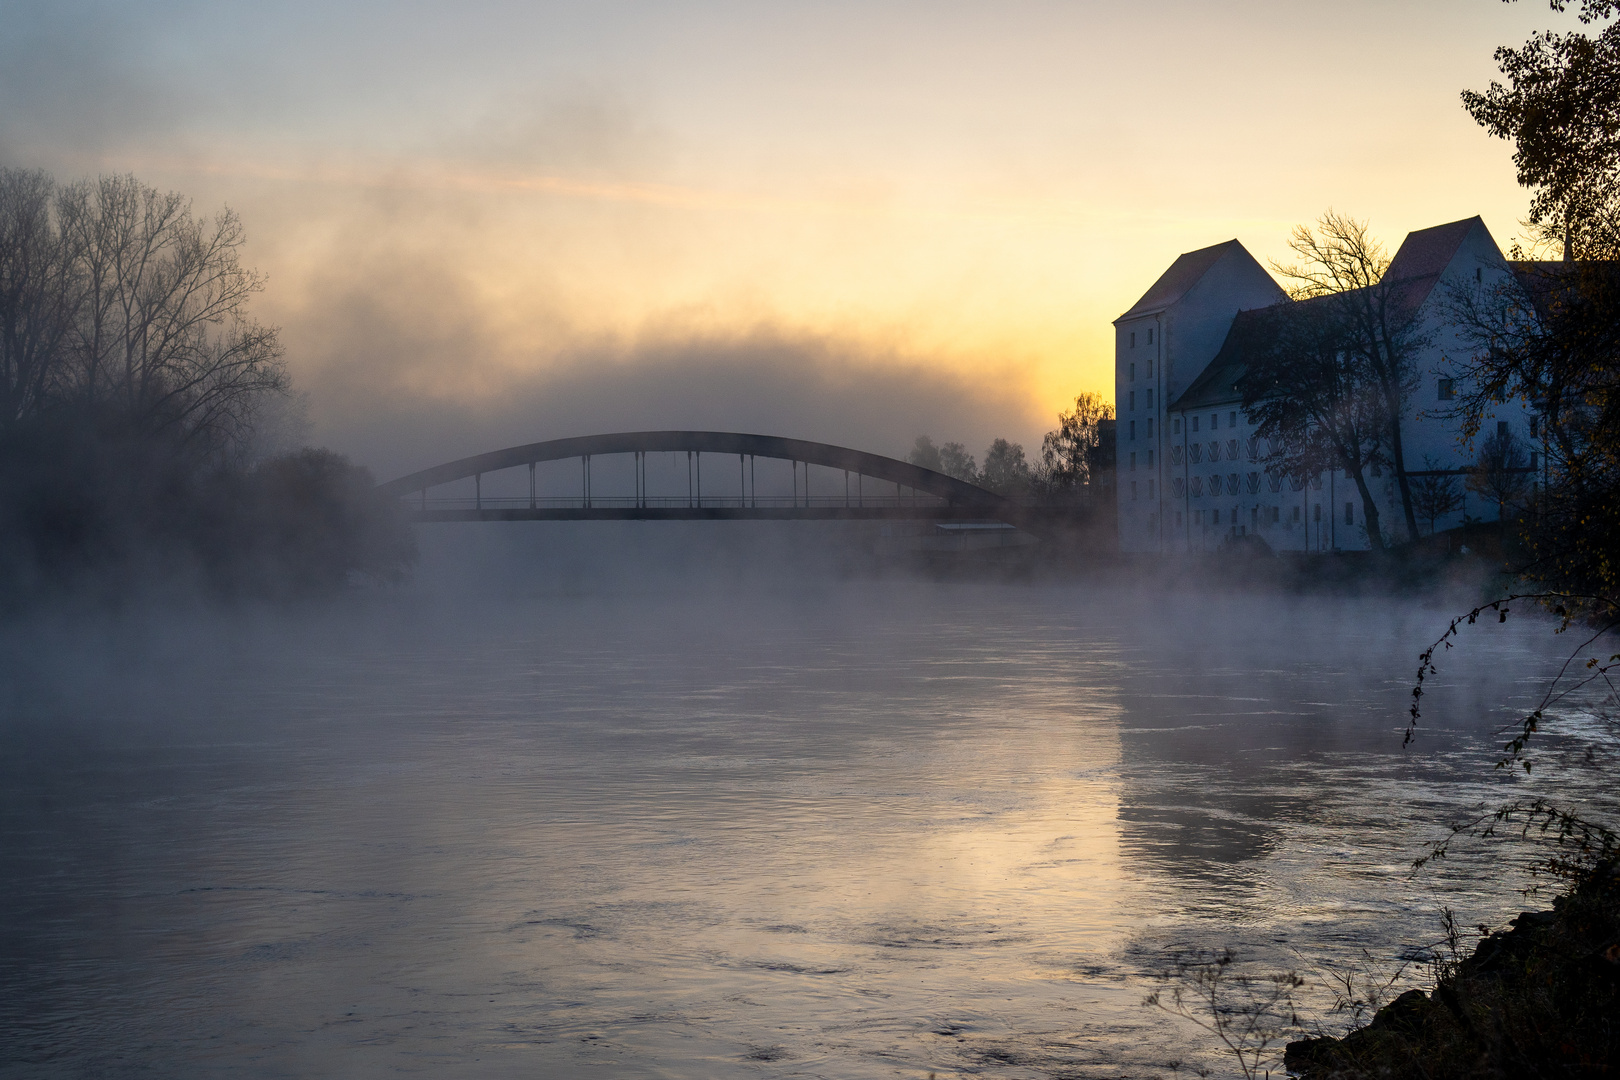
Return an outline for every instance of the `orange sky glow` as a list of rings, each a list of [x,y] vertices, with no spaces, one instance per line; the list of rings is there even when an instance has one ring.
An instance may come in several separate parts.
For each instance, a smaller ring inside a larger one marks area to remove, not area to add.
[[[10,109],[0,123],[0,164],[48,167],[62,177],[121,170],[195,196],[199,209],[229,202],[248,224],[251,262],[270,276],[258,313],[282,327],[294,376],[310,396],[317,437],[384,469],[426,462],[378,435],[367,410],[426,416],[435,402],[453,405],[462,427],[442,434],[445,447],[479,450],[530,423],[533,438],[645,426],[710,425],[852,441],[892,454],[922,430],[977,446],[1001,433],[1035,446],[1056,411],[1078,391],[1111,389],[1110,324],[1179,252],[1237,237],[1261,259],[1284,257],[1289,229],[1330,207],[1368,220],[1393,250],[1406,231],[1480,213],[1503,246],[1515,238],[1526,199],[1513,180],[1509,145],[1487,138],[1459,108],[1458,91],[1490,81],[1492,48],[1571,21],[1535,4],[1469,0],[1331,5],[1252,1],[1236,3],[524,4],[138,5],[80,5],[28,15],[0,58]],[[825,406],[794,413],[746,376],[759,364],[814,365]],[[655,390],[718,347],[733,364],[681,403]],[[866,374],[897,400],[887,431],[879,408],[848,421]],[[525,392],[552,407],[477,427]],[[105,51],[75,36],[90,12],[100,19]],[[591,391],[596,369],[620,372],[611,393]],[[641,367],[667,381],[636,398]]]

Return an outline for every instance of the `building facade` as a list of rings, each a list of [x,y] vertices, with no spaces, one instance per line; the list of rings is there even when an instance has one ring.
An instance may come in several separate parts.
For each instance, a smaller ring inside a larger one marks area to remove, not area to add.
[[[1117,502],[1121,549],[1132,552],[1213,552],[1232,537],[1258,535],[1277,551],[1361,550],[1370,547],[1362,502],[1353,480],[1334,470],[1300,482],[1266,471],[1269,448],[1258,438],[1235,387],[1244,370],[1233,329],[1245,313],[1294,302],[1237,240],[1181,255],[1130,310],[1116,320]],[[1400,419],[1407,470],[1462,468],[1471,461],[1446,404],[1458,391],[1450,358],[1462,345],[1445,318],[1445,301],[1455,287],[1493,287],[1514,273],[1478,216],[1409,234],[1392,261],[1384,279],[1401,289],[1403,300],[1415,307],[1425,343],[1414,364],[1419,380]],[[1378,467],[1367,478],[1377,502],[1385,538],[1394,541],[1405,538],[1405,523],[1394,475]],[[1437,522],[1437,528],[1495,516],[1495,508],[1470,495],[1470,503]],[[1528,411],[1514,408],[1501,411],[1494,421],[1524,436],[1532,432]]]

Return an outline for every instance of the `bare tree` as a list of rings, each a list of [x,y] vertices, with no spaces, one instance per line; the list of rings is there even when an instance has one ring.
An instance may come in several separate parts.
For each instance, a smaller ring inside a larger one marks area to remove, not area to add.
[[[43,171],[0,170],[0,429],[39,412],[53,391],[59,389],[63,345],[70,332],[82,292],[79,262],[55,212],[56,189],[51,177]]]
[[[1329,210],[1320,218],[1315,231],[1302,225],[1296,228],[1289,245],[1301,261],[1292,265],[1273,264],[1273,269],[1295,282],[1290,294],[1297,300],[1313,300],[1330,308],[1339,351],[1379,399],[1384,427],[1380,440],[1395,475],[1409,537],[1415,539],[1418,533],[1410,481],[1406,470],[1401,422],[1409,395],[1418,383],[1415,356],[1428,342],[1416,306],[1409,301],[1401,283],[1388,280],[1389,259],[1381,245],[1369,235],[1367,224]]]
[[[1503,424],[1482,442],[1479,459],[1469,475],[1468,487],[1496,503],[1499,522],[1505,519],[1507,509],[1519,501],[1529,486],[1529,470],[1523,444],[1507,425]]]
[[[1424,473],[1416,478],[1412,486],[1413,501],[1416,512],[1428,521],[1430,536],[1435,533],[1438,520],[1448,515],[1462,506],[1463,502],[1462,486],[1458,474],[1443,472],[1443,466],[1427,455],[1424,460]]]
[[[176,193],[162,193],[126,175],[66,186],[58,198],[58,213],[81,264],[82,290],[66,358],[72,386],[83,400],[107,404],[152,429],[175,429],[185,440],[224,446],[240,441],[256,395],[284,392],[287,382],[277,330],[257,324],[247,313],[248,301],[263,288],[263,278],[239,262],[245,235],[238,217],[227,208],[206,222],[193,218],[188,201]]]
[[[1327,469],[1341,469],[1354,483],[1361,497],[1369,545],[1378,551],[1384,547],[1379,508],[1366,477],[1372,467],[1383,460],[1383,444],[1389,426],[1381,394],[1371,387],[1363,359],[1345,347],[1338,310],[1319,299],[1275,306],[1248,314],[1235,328],[1234,346],[1240,350],[1245,369],[1237,384],[1246,414],[1258,423],[1257,435],[1271,442],[1266,471],[1302,481]]]

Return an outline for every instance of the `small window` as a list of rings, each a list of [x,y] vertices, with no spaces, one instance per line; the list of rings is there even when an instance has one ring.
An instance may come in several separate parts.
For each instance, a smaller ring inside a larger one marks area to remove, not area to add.
[[[1320,523],[1322,515],[1321,514],[1321,504],[1315,504],[1313,512],[1313,518],[1315,522]]]
[[[1133,349],[1136,345],[1136,337],[1135,332],[1131,332],[1129,336],[1129,347]]]
[[[1536,470],[1538,467],[1538,451],[1531,451],[1529,455],[1529,466],[1531,470]]]
[[[1347,501],[1344,508],[1345,518],[1345,524],[1350,525],[1354,525],[1354,503]]]
[[[1235,428],[1237,425],[1237,415],[1236,411],[1229,412],[1229,427]]]
[[[1133,390],[1128,393],[1128,408],[1133,412],[1136,408],[1136,392]]]
[[[1213,509],[1211,512],[1211,518],[1212,524],[1219,525],[1221,521],[1221,513],[1219,509]]]
[[[1148,328],[1146,342],[1149,345],[1153,344],[1154,340],[1154,332],[1152,328]]]
[[[1151,440],[1153,437],[1154,419],[1150,417],[1146,422],[1146,437]]]
[[[1501,437],[1507,437],[1509,434],[1509,423],[1506,421],[1499,421],[1497,425],[1497,434]]]
[[[1136,378],[1136,366],[1134,362],[1129,364],[1129,377],[1130,381],[1134,382]]]
[[[1271,509],[1271,515],[1270,519],[1273,524],[1278,523],[1280,519],[1280,508],[1273,506]]]
[[[1151,410],[1153,407],[1153,388],[1146,389],[1146,408]]]
[[[1294,506],[1292,509],[1292,519],[1293,523],[1300,523],[1302,515],[1300,506]]]
[[[1132,501],[1136,501],[1138,497],[1137,488],[1138,486],[1136,481],[1132,481],[1130,484],[1131,497]]]
[[[1475,277],[1476,283],[1482,283],[1482,269],[1476,266],[1475,273]]]
[[[1147,376],[1150,380],[1154,375],[1154,362],[1151,357],[1147,362]]]
[[[1136,437],[1136,420],[1131,420],[1128,427],[1129,439],[1133,441]]]
[[[1129,456],[1129,471],[1135,471],[1136,467],[1137,454],[1135,452],[1131,452]]]
[[[1191,432],[1197,432],[1200,430],[1200,417],[1196,415],[1191,418]]]
[[[1211,413],[1211,430],[1218,430],[1218,414]]]
[[[1440,378],[1438,381],[1438,400],[1443,401],[1449,401],[1454,400],[1455,394],[1455,380],[1451,378]]]
[[[1180,418],[1175,418],[1173,422],[1173,434],[1181,435],[1182,426],[1182,422]]]
[[[1150,448],[1147,452],[1147,457],[1146,461],[1147,467],[1151,468],[1155,466],[1154,450]]]

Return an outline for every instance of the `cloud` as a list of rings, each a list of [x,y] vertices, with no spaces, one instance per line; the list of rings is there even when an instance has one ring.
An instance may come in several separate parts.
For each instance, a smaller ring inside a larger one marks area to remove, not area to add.
[[[980,445],[998,434],[1018,436],[1040,422],[1030,415],[1028,386],[1013,372],[1002,381],[971,379],[919,359],[872,351],[858,343],[762,328],[738,336],[644,340],[633,345],[573,348],[535,370],[486,375],[481,393],[446,396],[411,386],[410,363],[395,364],[408,343],[376,339],[374,349],[346,352],[343,359],[318,367],[305,382],[316,403],[317,437],[388,477],[468,454],[547,438],[626,430],[667,429],[733,430],[806,438],[901,456],[919,432]],[[478,341],[476,330],[463,341]]]

